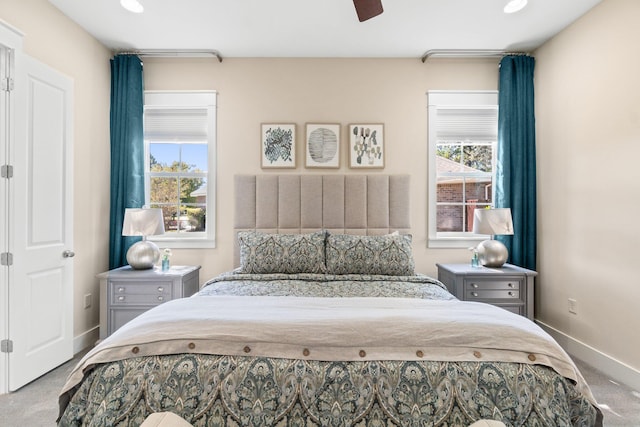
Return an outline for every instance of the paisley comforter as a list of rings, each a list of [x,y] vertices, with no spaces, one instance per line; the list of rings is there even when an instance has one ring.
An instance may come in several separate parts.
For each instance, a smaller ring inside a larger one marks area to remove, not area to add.
[[[213,279],[195,297],[164,303],[128,323],[87,354],[72,373],[61,394],[59,426],[138,426],[151,412],[174,411],[195,426],[351,426],[466,426],[479,419],[497,419],[510,426],[600,426],[603,420],[588,387],[572,361],[553,340],[529,320],[493,306],[457,301],[440,283],[425,276],[338,276],[307,274],[246,275],[232,272]]]

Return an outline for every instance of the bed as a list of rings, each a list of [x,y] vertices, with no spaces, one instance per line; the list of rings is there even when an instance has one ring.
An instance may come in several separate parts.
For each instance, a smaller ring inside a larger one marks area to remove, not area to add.
[[[235,232],[237,237],[236,262],[239,267],[210,279],[194,297],[169,301],[133,319],[90,351],[73,370],[60,394],[60,426],[138,426],[152,412],[173,411],[195,426],[467,426],[480,419],[499,420],[509,426],[602,426],[602,414],[578,369],[554,340],[528,319],[490,305],[456,300],[439,281],[415,272],[409,223],[409,177],[402,175],[260,175],[236,177]]]

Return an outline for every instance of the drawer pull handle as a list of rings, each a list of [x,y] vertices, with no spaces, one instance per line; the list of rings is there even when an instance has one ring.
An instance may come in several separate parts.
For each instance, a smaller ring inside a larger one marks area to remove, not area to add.
[[[512,283],[508,283],[508,287],[511,288],[515,287],[514,286]]]
[[[123,296],[119,296],[118,299],[118,301],[124,301],[125,299],[125,297]]]
[[[164,301],[164,297],[163,296],[159,296],[158,299],[158,301]]]
[[[164,290],[164,288],[162,287],[158,287],[158,292],[163,292]]]
[[[510,291],[508,293],[509,296],[513,297],[514,295],[514,293]]]
[[[121,293],[125,291],[125,288],[121,287],[119,287],[118,289],[118,293],[119,292]]]
[[[474,297],[478,297],[478,293],[477,292],[473,292],[470,294]]]
[[[472,287],[477,289],[479,286],[478,284],[474,283],[471,284]]]

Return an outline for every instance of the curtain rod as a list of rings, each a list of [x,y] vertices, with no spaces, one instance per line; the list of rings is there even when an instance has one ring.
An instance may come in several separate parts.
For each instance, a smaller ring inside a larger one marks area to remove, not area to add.
[[[428,51],[420,58],[423,63],[431,57],[438,57],[459,58],[463,57],[467,58],[494,57],[500,57],[508,55],[528,55],[528,52],[511,52],[502,50],[480,49],[433,49]]]
[[[217,58],[220,63],[224,60],[223,59],[219,52],[215,50],[177,50],[155,49],[150,49],[148,50],[125,51],[115,52],[118,54],[128,54],[141,56],[154,57],[208,57],[212,56]]]

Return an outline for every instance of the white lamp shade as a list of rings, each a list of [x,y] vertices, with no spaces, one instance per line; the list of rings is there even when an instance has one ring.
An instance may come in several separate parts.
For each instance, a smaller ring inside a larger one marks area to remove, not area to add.
[[[126,208],[123,224],[122,235],[125,236],[148,236],[165,234],[162,210],[158,208],[149,209],[137,208]]]
[[[498,208],[494,209],[476,209],[474,212],[473,233],[477,234],[492,235],[513,235],[513,226],[511,212],[510,208]]]

